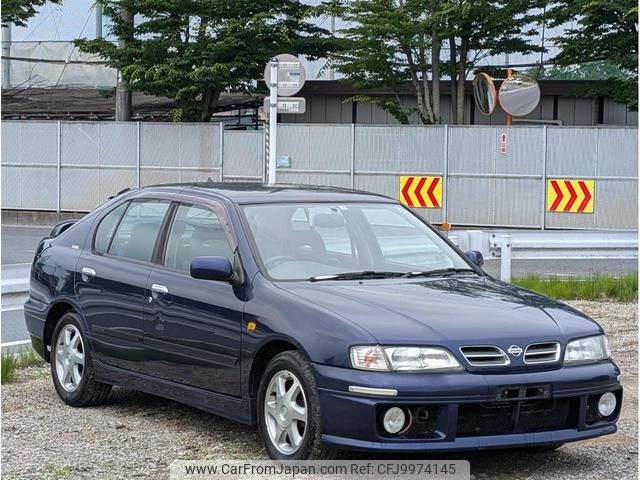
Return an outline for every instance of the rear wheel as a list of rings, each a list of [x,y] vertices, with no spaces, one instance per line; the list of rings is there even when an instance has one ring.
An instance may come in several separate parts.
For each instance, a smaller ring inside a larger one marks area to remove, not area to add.
[[[51,369],[54,385],[59,396],[66,404],[77,407],[81,407],[103,403],[107,398],[111,390],[111,385],[105,384],[95,381],[94,368],[90,352],[87,347],[79,316],[74,312],[67,312],[61,318],[55,328],[52,336],[51,355]]]
[[[295,351],[287,351],[276,356],[269,363],[262,377],[258,393],[258,421],[259,431],[270,458],[280,460],[328,459],[335,457],[335,450],[321,444],[320,406],[314,377],[310,367],[301,354]]]

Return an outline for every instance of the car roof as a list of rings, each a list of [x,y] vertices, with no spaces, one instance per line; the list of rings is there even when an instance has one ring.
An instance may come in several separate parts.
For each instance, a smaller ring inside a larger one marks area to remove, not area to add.
[[[299,202],[366,202],[397,203],[395,199],[382,195],[368,192],[336,187],[305,185],[283,184],[269,185],[256,183],[226,182],[222,183],[210,182],[194,183],[177,183],[151,186],[138,189],[137,192],[149,192],[155,190],[166,192],[171,191],[195,194],[205,196],[223,197],[237,204]]]

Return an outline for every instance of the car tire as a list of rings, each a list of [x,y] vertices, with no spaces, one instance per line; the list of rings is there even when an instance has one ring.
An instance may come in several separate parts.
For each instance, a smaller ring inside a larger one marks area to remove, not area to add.
[[[308,363],[298,351],[286,351],[275,356],[268,364],[262,377],[258,391],[258,429],[269,458],[276,460],[311,460],[330,459],[336,456],[337,451],[322,444],[320,404],[314,375]],[[280,385],[285,389],[277,392]]]
[[[95,372],[91,355],[83,330],[79,315],[74,312],[67,312],[60,319],[54,329],[51,346],[51,370],[54,386],[60,398],[68,405],[76,407],[83,407],[101,404],[105,402],[113,386],[95,381]]]

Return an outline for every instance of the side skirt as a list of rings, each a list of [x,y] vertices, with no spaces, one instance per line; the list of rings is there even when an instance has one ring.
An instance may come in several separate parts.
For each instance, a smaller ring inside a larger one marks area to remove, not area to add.
[[[165,380],[107,365],[94,360],[95,377],[98,382],[116,385],[173,400],[240,423],[251,425],[255,423],[255,418],[252,412],[252,403],[249,399],[237,398]]]

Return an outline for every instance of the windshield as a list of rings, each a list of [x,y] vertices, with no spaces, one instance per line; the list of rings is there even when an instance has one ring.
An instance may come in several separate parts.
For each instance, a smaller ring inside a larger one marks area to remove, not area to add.
[[[441,237],[403,207],[395,204],[349,203],[340,204],[318,203],[289,204],[244,205],[243,211],[259,257],[269,277],[278,280],[303,280],[352,272],[384,272],[390,275],[414,272],[447,269],[469,269],[470,265],[448,245]]]

